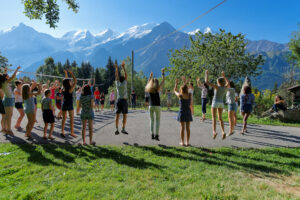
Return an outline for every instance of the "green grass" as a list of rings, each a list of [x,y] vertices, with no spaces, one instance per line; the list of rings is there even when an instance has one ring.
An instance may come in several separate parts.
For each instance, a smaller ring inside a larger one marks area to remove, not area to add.
[[[256,116],[252,114],[248,119],[248,123],[251,124],[269,125],[280,126],[285,126],[300,127],[300,123],[288,123],[282,122],[278,120],[274,120],[267,118],[259,118]],[[194,105],[195,116],[202,116],[201,105],[196,105],[195,107]],[[209,105],[207,105],[207,109],[206,118],[211,120],[211,106]],[[224,109],[225,111],[222,116],[224,121],[227,122],[228,122],[228,112]],[[238,123],[242,123],[242,116],[238,113],[237,112],[238,119]],[[178,111],[179,109],[179,107],[172,107],[171,110],[174,111]],[[167,110],[167,108],[165,107],[161,110]]]
[[[0,155],[0,199],[288,199],[299,199],[300,175],[300,148],[295,148],[236,149],[232,148],[205,149],[192,147],[186,148],[163,147],[117,146],[80,147],[68,145],[62,145],[0,144],[0,152],[12,152],[8,155]]]

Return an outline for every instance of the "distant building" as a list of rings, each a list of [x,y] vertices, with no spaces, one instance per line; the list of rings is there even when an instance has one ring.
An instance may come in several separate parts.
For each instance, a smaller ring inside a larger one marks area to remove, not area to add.
[[[300,105],[300,84],[298,85],[296,85],[292,87],[288,88],[289,91],[293,93],[293,105]]]

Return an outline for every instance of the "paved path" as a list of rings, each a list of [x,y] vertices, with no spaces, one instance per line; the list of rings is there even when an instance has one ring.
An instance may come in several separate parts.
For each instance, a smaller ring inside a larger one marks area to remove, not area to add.
[[[126,130],[130,133],[127,135],[121,134],[117,136],[114,135],[115,127],[114,121],[115,113],[106,110],[103,114],[97,113],[96,112],[94,124],[94,139],[98,145],[122,145],[126,144],[135,145],[156,145],[179,146],[179,131],[180,125],[175,119],[177,114],[174,112],[162,112],[161,117],[160,140],[159,142],[151,140],[149,130],[149,113],[146,111],[130,111],[128,115],[128,121]],[[191,145],[199,147],[220,147],[224,146],[239,147],[252,147],[257,148],[270,146],[277,147],[295,147],[300,146],[300,128],[289,127],[254,125],[249,125],[248,132],[245,136],[240,134],[241,126],[239,123],[235,134],[223,141],[221,139],[221,134],[218,135],[216,141],[212,139],[211,121],[201,122],[197,116],[191,124]],[[65,140],[59,136],[61,124],[61,121],[58,121],[55,126],[54,135],[56,139],[54,143],[65,143],[74,144],[81,143],[81,123],[80,119],[77,115],[75,118],[75,133],[79,136],[74,139],[69,135]],[[41,138],[43,135],[43,123],[40,110],[38,113],[38,122],[35,126],[32,134],[34,139],[33,143],[52,143],[52,141],[46,141]],[[24,136],[24,132],[18,132],[14,130],[15,136],[10,136],[0,133],[0,143],[6,142],[19,143],[28,142]],[[13,119],[13,126],[18,115],[17,111],[15,109]],[[66,127],[66,134],[69,134],[69,123],[67,120]],[[22,127],[26,126],[27,121],[26,116],[22,123]],[[227,131],[229,129],[228,124],[224,124]],[[217,124],[218,129],[218,133],[221,133],[219,128]]]

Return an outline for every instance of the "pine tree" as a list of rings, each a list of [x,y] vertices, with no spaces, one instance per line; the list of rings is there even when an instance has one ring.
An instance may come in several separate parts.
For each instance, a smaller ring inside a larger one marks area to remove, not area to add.
[[[109,57],[104,76],[104,84],[105,92],[107,92],[109,87],[112,86],[115,80],[115,69],[113,61],[112,63],[111,57]]]

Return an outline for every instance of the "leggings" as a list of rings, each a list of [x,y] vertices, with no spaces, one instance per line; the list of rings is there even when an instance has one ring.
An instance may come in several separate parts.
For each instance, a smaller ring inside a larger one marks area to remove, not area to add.
[[[205,114],[206,114],[206,110],[207,98],[202,98],[202,113]]]
[[[150,112],[150,122],[151,134],[154,134],[154,115],[155,113],[156,123],[156,135],[159,135],[160,119],[160,106],[150,106],[149,110]]]

